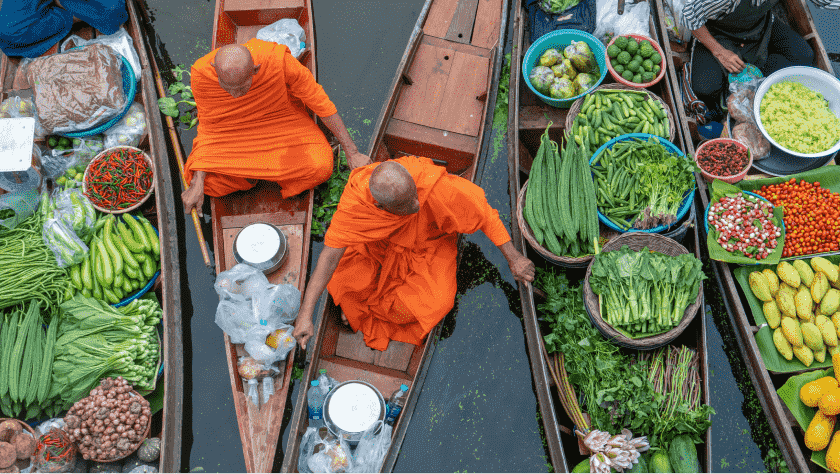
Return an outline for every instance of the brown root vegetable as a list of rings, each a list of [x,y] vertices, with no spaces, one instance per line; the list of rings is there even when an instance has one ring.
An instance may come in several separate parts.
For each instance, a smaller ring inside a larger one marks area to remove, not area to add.
[[[12,439],[11,444],[15,447],[17,459],[22,460],[31,458],[35,450],[35,439],[28,433],[21,432],[15,435]]]
[[[750,122],[745,122],[737,125],[732,129],[732,137],[745,145],[750,149],[753,159],[761,159],[771,152],[771,145],[764,137],[756,126]]]
[[[0,468],[0,473],[18,473],[21,471],[20,470],[17,466],[13,464],[12,466],[4,468]]]
[[[17,459],[16,449],[12,444],[4,442],[0,442],[0,468],[7,468],[15,464],[15,462]]]
[[[21,426],[17,421],[13,420],[4,420],[0,425],[0,442],[10,442],[14,435],[21,431]]]

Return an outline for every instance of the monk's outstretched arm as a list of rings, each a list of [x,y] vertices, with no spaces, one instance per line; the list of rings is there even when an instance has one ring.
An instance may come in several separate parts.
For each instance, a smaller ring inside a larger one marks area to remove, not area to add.
[[[505,243],[498,246],[508,263],[515,280],[526,282],[533,282],[535,275],[535,268],[533,262],[522,254],[513,246],[512,241],[509,240]]]
[[[320,117],[324,123],[336,137],[344,150],[350,168],[353,169],[372,163],[370,157],[361,153],[348,133],[347,129],[338,113],[325,117]]]
[[[326,287],[345,252],[345,248],[337,248],[324,246],[305,292],[295,324],[293,335],[304,350],[308,341],[314,333],[312,321],[312,314],[318,299]]]

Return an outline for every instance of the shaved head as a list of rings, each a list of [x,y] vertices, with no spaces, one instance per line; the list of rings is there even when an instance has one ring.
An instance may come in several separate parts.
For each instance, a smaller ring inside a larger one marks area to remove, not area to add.
[[[397,215],[409,215],[419,211],[419,204],[415,182],[409,172],[399,163],[392,161],[387,161],[380,164],[374,169],[369,180],[369,189],[379,208]]]
[[[219,79],[220,86],[234,97],[240,97],[246,94],[251,86],[253,77],[258,71],[261,65],[255,65],[250,52],[247,47],[240,45],[228,45],[220,48],[217,52],[211,64],[215,69]]]

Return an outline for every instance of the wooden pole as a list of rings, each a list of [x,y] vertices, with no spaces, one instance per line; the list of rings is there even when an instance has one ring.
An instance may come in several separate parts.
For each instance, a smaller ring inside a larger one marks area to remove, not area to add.
[[[181,181],[185,190],[189,188],[184,175],[184,162],[181,150],[180,141],[175,128],[174,122],[171,116],[165,115],[166,120],[170,137],[172,141],[173,147],[178,165]],[[212,267],[213,263],[210,258],[206,242],[202,233],[197,211],[193,208],[191,214],[204,261],[208,267]],[[151,62],[154,69],[156,86],[160,98],[166,97],[166,93],[163,84],[156,62],[152,58]]]

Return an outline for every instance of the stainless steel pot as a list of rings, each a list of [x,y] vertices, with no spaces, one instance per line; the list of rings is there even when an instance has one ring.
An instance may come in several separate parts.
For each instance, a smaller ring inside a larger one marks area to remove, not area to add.
[[[241,230],[234,240],[233,245],[233,255],[237,263],[245,263],[254,267],[266,274],[270,274],[280,268],[288,257],[288,241],[286,236],[280,228],[271,224],[261,223],[255,223],[247,226]]]
[[[340,383],[330,391],[324,402],[323,414],[326,427],[337,437],[343,437],[352,446],[359,442],[363,433],[377,421],[382,421],[385,417],[385,400],[377,388],[370,383],[358,380]]]

